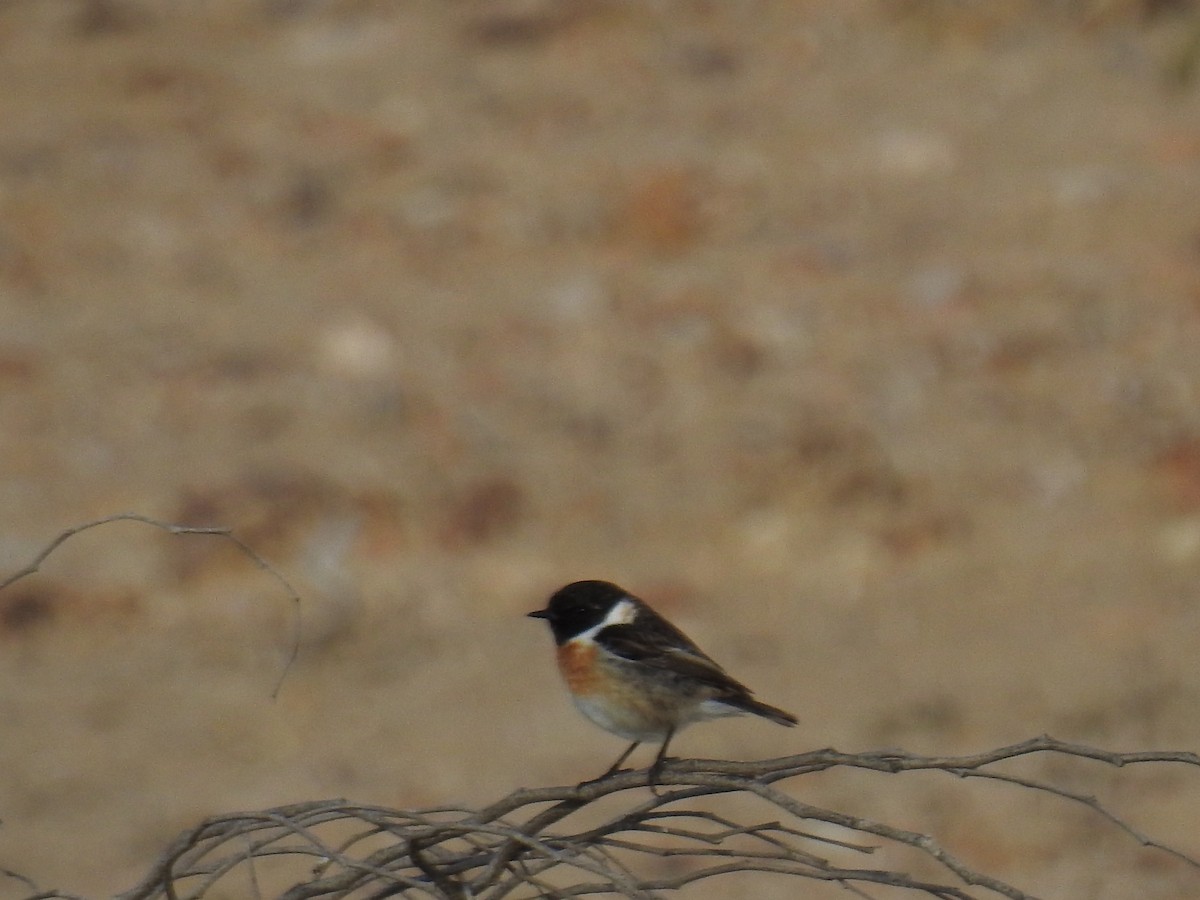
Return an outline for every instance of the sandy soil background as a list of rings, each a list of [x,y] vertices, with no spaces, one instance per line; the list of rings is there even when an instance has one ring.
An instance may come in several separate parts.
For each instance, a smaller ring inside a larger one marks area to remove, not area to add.
[[[584,577],[612,578],[656,603],[765,699],[797,712],[800,729],[731,720],[686,733],[678,753],[754,758],[826,746],[973,752],[1047,732],[1120,750],[1200,746],[1200,670],[1200,94],[1191,74],[1200,19],[1192,3],[866,2],[223,0],[166,4],[123,0],[8,0],[0,13],[0,562],[15,571],[63,527],[126,509],[182,523],[228,525],[291,578],[305,597],[303,648],[278,700],[269,699],[290,639],[290,605],[278,586],[222,542],[119,523],[74,538],[36,575],[0,594],[0,864],[50,886],[98,897],[131,885],[170,838],[206,814],[337,795],[392,806],[485,802],[521,785],[575,781],[603,770],[622,745],[583,722],[562,696],[543,626],[521,617],[562,583]],[[945,782],[856,777],[796,786],[809,799],[935,831],[959,854],[1043,897],[1200,897],[1200,873],[1133,842],[1087,812]],[[1105,799],[1150,834],[1200,855],[1200,774],[1173,768],[1115,772],[1081,766],[1057,774]],[[796,884],[728,880],[692,896],[798,896]]]

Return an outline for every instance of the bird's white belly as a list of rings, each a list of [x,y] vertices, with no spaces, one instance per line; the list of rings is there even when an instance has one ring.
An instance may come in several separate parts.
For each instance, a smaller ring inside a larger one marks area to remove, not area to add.
[[[697,722],[730,716],[742,715],[743,711],[713,700],[706,700],[684,708],[676,708],[675,722],[652,721],[640,711],[600,701],[594,697],[575,695],[573,699],[575,706],[592,722],[611,733],[630,741],[647,742],[662,742],[667,736],[670,727],[676,732],[684,727]]]
[[[600,727],[627,740],[640,742],[661,741],[666,737],[667,731],[666,727],[657,723],[650,723],[641,715],[627,709],[603,702],[593,697],[575,695],[573,700],[577,708],[591,721]]]

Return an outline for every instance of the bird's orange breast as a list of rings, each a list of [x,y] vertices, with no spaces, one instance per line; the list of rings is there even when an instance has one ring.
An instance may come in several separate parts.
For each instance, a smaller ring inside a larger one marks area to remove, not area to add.
[[[596,666],[597,646],[590,642],[570,641],[557,648],[556,654],[559,669],[568,687],[573,694],[583,696],[591,695],[600,688],[601,674]]]

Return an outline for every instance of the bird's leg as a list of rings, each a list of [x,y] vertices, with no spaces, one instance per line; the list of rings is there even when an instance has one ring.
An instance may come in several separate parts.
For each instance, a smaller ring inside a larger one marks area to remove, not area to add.
[[[669,728],[663,742],[655,759],[649,770],[648,784],[653,792],[658,793],[655,789],[658,783],[658,779],[664,765],[668,759],[666,755],[669,744],[674,734],[675,728]]]
[[[636,748],[640,745],[640,741],[635,741],[623,752],[613,764],[598,780],[605,778],[619,771],[621,766],[628,758]]]
[[[632,753],[642,742],[635,741],[621,754],[611,767],[602,774],[596,778],[586,780],[580,783],[579,787],[601,781],[619,771],[621,766]]]

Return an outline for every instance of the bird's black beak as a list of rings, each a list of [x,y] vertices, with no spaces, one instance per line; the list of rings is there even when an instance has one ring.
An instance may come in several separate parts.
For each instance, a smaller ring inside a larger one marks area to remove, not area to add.
[[[544,609],[543,610],[539,610],[528,613],[527,616],[532,618],[547,619],[549,618],[549,611]]]

